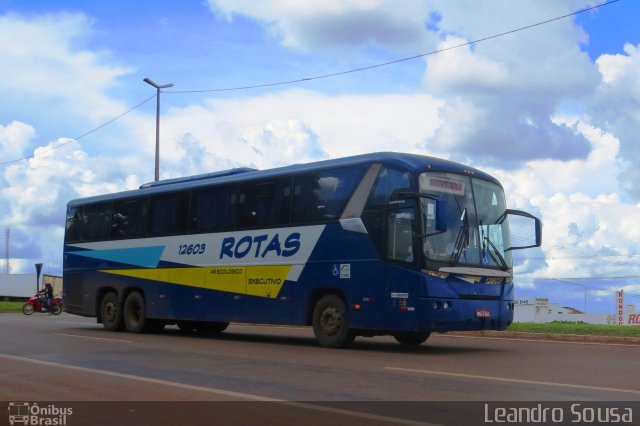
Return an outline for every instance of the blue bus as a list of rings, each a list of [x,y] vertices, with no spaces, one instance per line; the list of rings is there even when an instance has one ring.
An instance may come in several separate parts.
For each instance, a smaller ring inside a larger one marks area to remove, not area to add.
[[[230,322],[312,326],[318,343],[326,347],[346,347],[358,336],[392,335],[401,345],[421,345],[432,332],[505,329],[513,320],[514,296],[512,250],[541,245],[541,221],[526,212],[508,209],[500,182],[484,172],[453,162],[420,155],[396,153],[374,153],[259,171],[245,168],[149,183],[135,190],[74,200],[68,203],[64,244],[64,305],[69,313],[96,318],[109,331],[125,330],[136,333],[161,331],[165,325],[176,324],[182,330],[216,334],[224,331]],[[511,243],[509,216],[524,220],[529,245],[515,246]]]

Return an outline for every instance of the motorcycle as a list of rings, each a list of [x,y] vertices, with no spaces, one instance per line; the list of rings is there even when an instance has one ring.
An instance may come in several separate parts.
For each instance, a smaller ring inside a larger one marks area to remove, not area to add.
[[[58,297],[54,298],[51,300],[49,309],[45,306],[45,300],[43,296],[40,292],[36,292],[22,307],[22,312],[26,315],[30,315],[34,312],[49,312],[50,308],[50,313],[56,315],[61,314],[63,310],[62,299]]]

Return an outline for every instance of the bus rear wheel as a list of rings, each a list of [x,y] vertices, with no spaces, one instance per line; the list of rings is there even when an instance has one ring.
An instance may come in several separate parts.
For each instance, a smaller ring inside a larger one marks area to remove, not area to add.
[[[117,294],[114,292],[110,292],[105,294],[101,301],[100,310],[100,317],[104,328],[110,331],[119,331],[123,329],[123,321],[120,301]]]
[[[137,292],[132,292],[127,297],[124,306],[124,321],[127,331],[138,334],[143,333],[161,332],[165,324],[160,321],[147,318],[145,300],[141,293]]]
[[[425,342],[430,336],[430,332],[400,332],[393,335],[397,342],[398,342],[404,346],[410,347],[413,346],[417,346]]]
[[[315,336],[320,345],[324,347],[335,348],[345,347],[351,344],[355,338],[355,333],[349,329],[348,314],[345,302],[339,297],[335,295],[328,295],[321,298],[315,305],[312,318],[312,323]]]

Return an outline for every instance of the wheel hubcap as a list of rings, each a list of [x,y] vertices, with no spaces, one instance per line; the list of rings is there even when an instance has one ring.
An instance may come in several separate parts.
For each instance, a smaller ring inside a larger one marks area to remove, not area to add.
[[[332,307],[326,309],[322,314],[321,319],[321,323],[323,332],[327,335],[333,335],[337,333],[340,329],[342,324],[342,318],[340,314],[337,309]]]
[[[109,303],[105,305],[105,319],[110,322],[114,320],[115,319],[116,311],[115,306],[111,303]]]

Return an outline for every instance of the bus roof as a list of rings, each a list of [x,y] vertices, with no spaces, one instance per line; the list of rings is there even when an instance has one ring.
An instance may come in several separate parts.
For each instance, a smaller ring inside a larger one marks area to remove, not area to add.
[[[264,178],[272,178],[293,174],[315,172],[327,169],[370,164],[382,164],[416,172],[428,171],[467,174],[487,180],[500,185],[499,181],[490,175],[477,169],[455,162],[438,158],[421,155],[391,152],[378,152],[303,164],[297,164],[265,170],[259,170],[248,168],[239,168],[180,178],[170,179],[142,184],[139,189],[72,200],[68,202],[69,207],[118,199],[124,199],[144,195],[150,195],[176,191],[215,184],[233,183]]]

